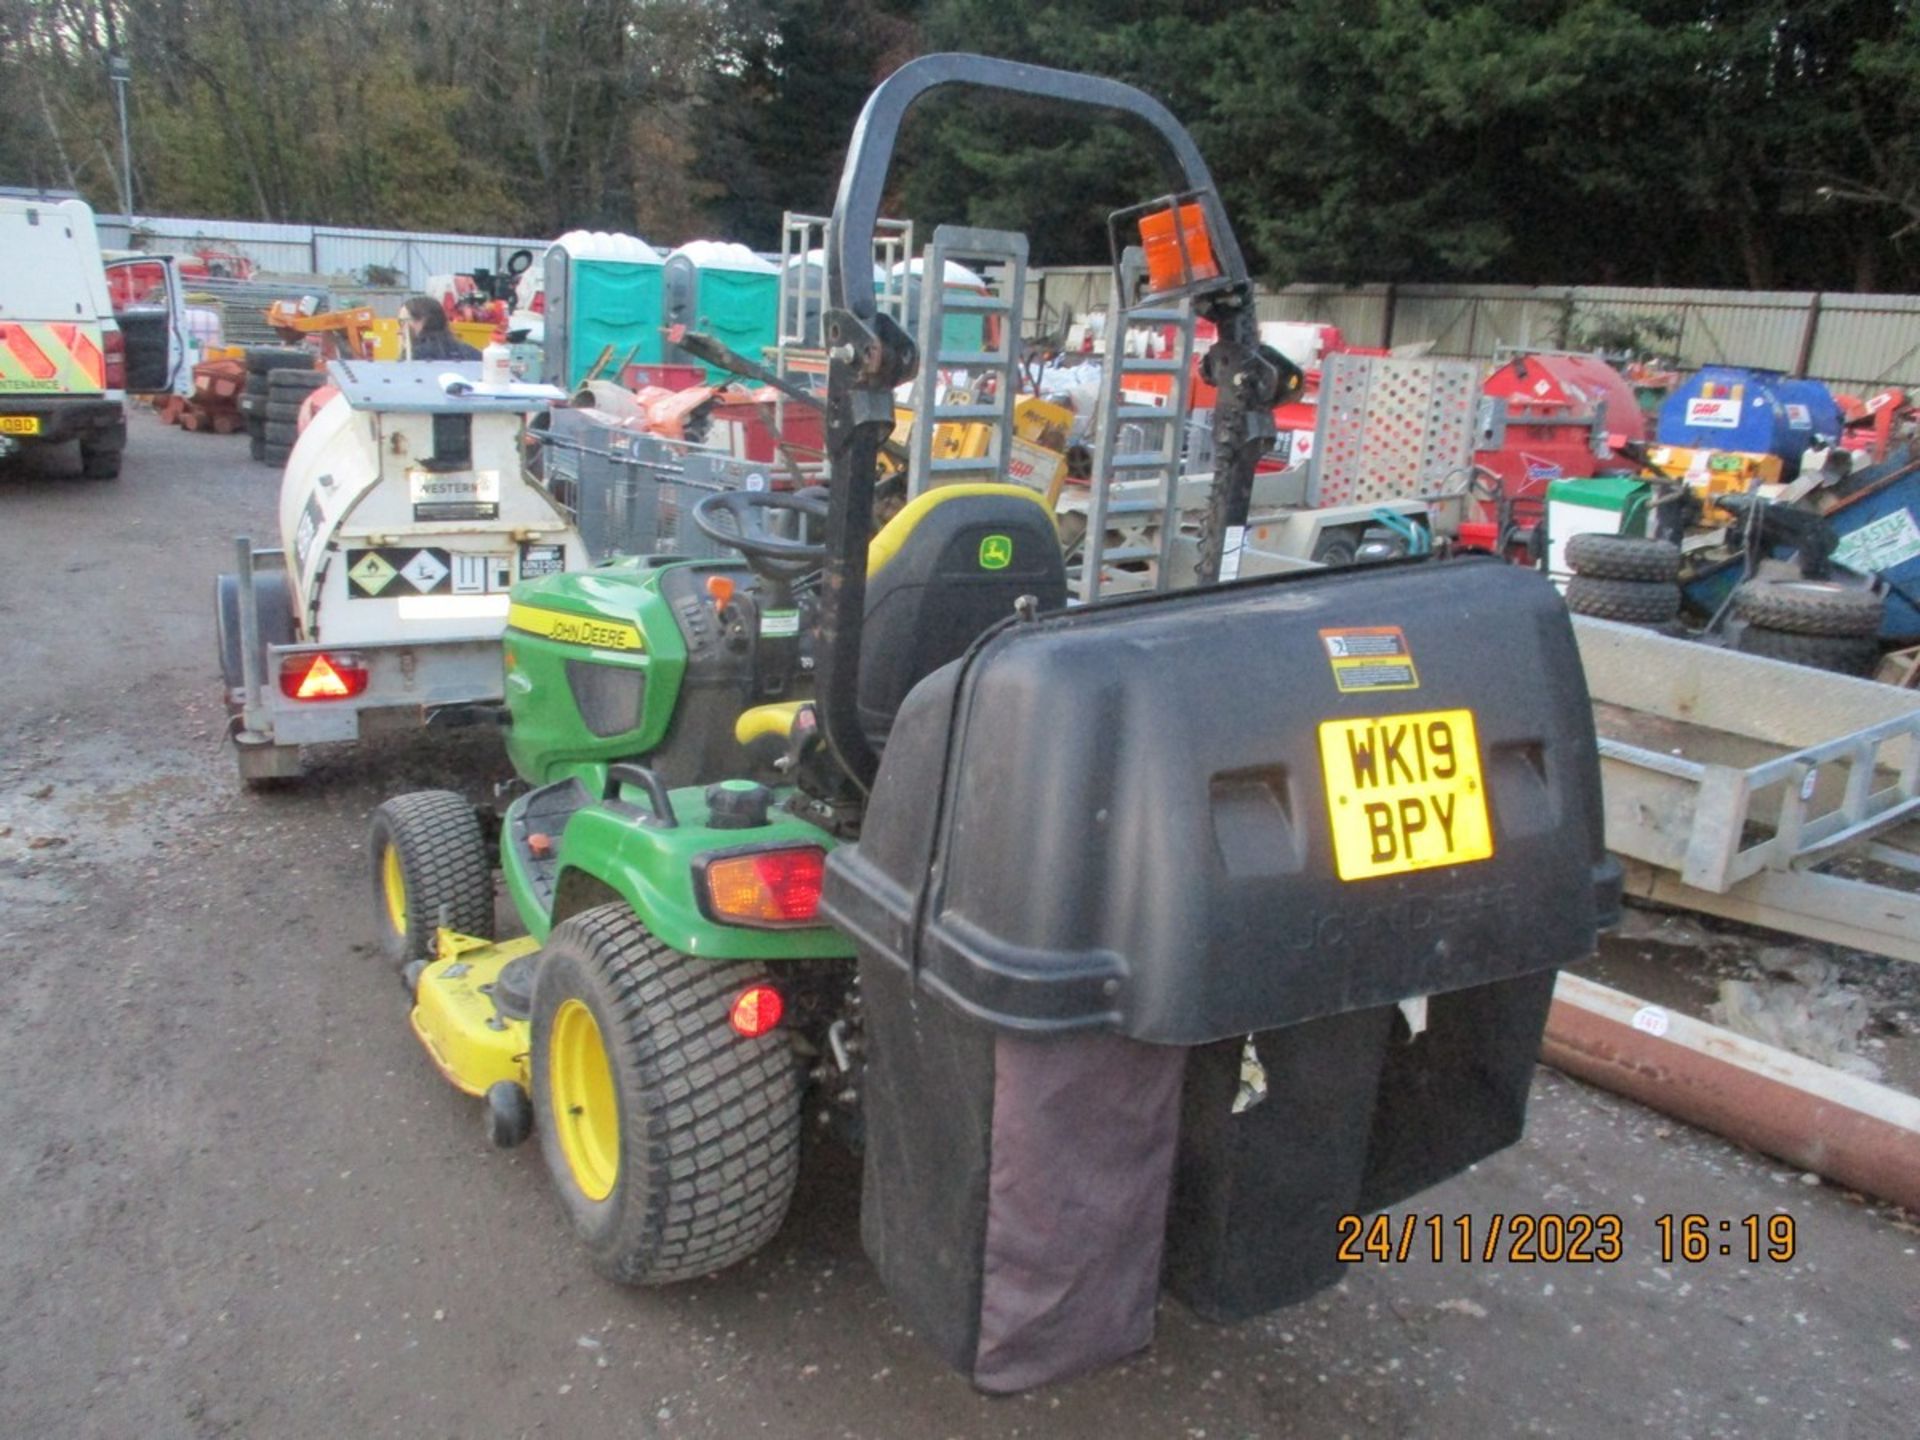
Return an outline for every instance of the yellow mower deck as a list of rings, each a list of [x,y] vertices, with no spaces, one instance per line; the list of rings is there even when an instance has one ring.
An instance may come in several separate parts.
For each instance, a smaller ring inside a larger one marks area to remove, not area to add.
[[[470,1095],[483,1096],[496,1082],[509,1081],[523,1088],[528,1086],[529,1025],[526,1021],[502,1018],[493,1001],[491,988],[507,962],[538,950],[539,942],[531,936],[496,943],[444,929],[438,932],[435,959],[420,973],[409,1023],[438,1068],[453,1085]]]

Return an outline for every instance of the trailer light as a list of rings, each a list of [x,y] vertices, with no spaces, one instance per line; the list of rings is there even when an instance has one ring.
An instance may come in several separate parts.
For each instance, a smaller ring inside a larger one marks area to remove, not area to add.
[[[709,914],[722,922],[760,926],[806,925],[816,920],[824,872],[824,852],[816,846],[759,851],[710,859],[703,868]]]
[[[315,653],[287,657],[282,663],[279,679],[281,691],[287,698],[301,701],[347,699],[360,695],[367,689],[370,673],[358,655]]]
[[[752,1039],[766,1035],[779,1025],[784,1013],[784,1003],[778,991],[766,984],[756,984],[743,991],[734,1001],[729,1014],[729,1021],[735,1032],[743,1038]]]

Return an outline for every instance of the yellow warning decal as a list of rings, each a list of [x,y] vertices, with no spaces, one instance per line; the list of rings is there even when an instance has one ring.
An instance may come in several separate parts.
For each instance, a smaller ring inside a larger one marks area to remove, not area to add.
[[[562,643],[610,650],[639,651],[645,649],[639,629],[631,623],[586,617],[514,603],[509,608],[508,628],[549,638]]]
[[[1419,689],[1419,681],[1405,633],[1398,626],[1323,629],[1319,633],[1339,691],[1346,693]]]

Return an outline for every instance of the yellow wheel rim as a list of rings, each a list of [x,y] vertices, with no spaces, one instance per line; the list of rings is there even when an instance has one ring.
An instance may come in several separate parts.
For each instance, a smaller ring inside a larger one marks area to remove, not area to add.
[[[406,934],[408,921],[405,881],[399,853],[396,847],[390,844],[384,847],[380,869],[382,894],[388,919],[394,931],[402,935]]]
[[[578,999],[567,999],[555,1013],[549,1041],[549,1078],[554,1123],[561,1150],[575,1184],[588,1199],[599,1202],[611,1194],[619,1173],[619,1113],[611,1069],[598,1024],[589,1008]]]

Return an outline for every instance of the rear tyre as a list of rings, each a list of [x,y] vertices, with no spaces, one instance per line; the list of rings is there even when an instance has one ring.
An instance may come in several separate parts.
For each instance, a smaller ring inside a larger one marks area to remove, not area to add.
[[[1603,534],[1582,534],[1571,537],[1566,548],[1567,564],[1576,574],[1593,578],[1673,584],[1679,574],[1680,552],[1678,547],[1667,542]]]
[[[374,813],[369,835],[373,911],[383,953],[397,968],[431,957],[443,910],[446,924],[458,933],[492,939],[494,900],[490,857],[474,809],[462,796],[450,791],[423,791],[398,796],[383,803]]]
[[[1877,640],[1869,636],[1831,636],[1798,634],[1748,624],[1735,643],[1735,648],[1741,652],[1859,677],[1871,677],[1877,668],[1880,650]]]
[[[1575,574],[1567,585],[1566,598],[1568,607],[1574,614],[1635,624],[1664,624],[1675,620],[1679,610],[1680,592],[1675,584],[1593,578],[1583,574]]]
[[[623,901],[584,912],[556,928],[540,955],[531,1016],[530,1064],[535,1119],[545,1160],[562,1204],[598,1272],[622,1284],[655,1285],[702,1277],[742,1261],[764,1247],[783,1222],[797,1177],[800,1141],[799,1076],[790,1041],[782,1031],[746,1040],[729,1026],[729,1005],[742,989],[766,977],[759,964],[689,959],[656,940]]]
[[[118,478],[121,472],[122,450],[117,447],[108,448],[82,441],[79,448],[82,478],[97,480],[109,480]]]
[[[1751,581],[1738,587],[1733,598],[1733,612],[1761,629],[1811,636],[1842,637],[1873,637],[1879,632],[1884,606],[1883,598],[1872,592],[1822,580]]]

